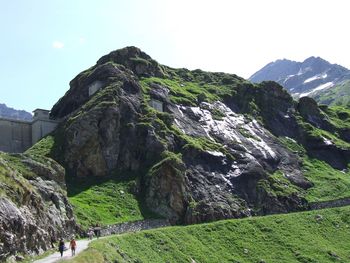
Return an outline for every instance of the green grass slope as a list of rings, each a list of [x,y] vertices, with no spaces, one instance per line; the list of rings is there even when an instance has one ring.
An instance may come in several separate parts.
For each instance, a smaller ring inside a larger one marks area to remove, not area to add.
[[[67,185],[68,191],[68,198],[74,208],[74,212],[78,222],[85,229],[93,225],[98,224],[103,226],[106,225],[157,217],[155,215],[148,211],[143,203],[135,193],[137,186],[136,178],[130,177],[128,178],[101,178],[85,178],[81,180],[68,181]]]
[[[324,161],[309,157],[306,152],[303,146],[295,141],[287,137],[280,137],[279,140],[284,146],[293,152],[299,155],[300,161],[302,165],[302,170],[304,175],[307,179],[313,183],[312,187],[306,190],[299,189],[307,200],[307,201],[311,202],[315,202],[328,201],[337,199],[350,197],[350,172],[348,169],[343,171],[334,168]]]
[[[328,89],[315,95],[314,98],[317,102],[321,104],[333,105],[341,105],[346,106],[350,105],[350,80],[347,80],[340,84],[335,86],[330,89]]]
[[[158,217],[148,211],[141,199],[142,196],[138,193],[138,184],[137,177],[129,174],[115,176],[111,175],[103,178],[72,178],[66,175],[67,192],[68,198],[74,209],[74,214],[78,223],[84,230],[92,226],[98,224],[102,226],[119,223]],[[56,132],[45,137],[25,152],[40,159],[40,156],[47,156],[59,160],[63,159],[60,155],[60,130],[56,130]]]
[[[344,207],[307,212],[287,214],[223,221],[207,224],[195,225],[183,227],[173,227],[115,236],[94,242],[90,246],[90,248],[70,262],[187,262],[211,262],[274,262],[278,263],[285,262],[350,262],[350,252],[349,248],[350,238],[350,207]]]

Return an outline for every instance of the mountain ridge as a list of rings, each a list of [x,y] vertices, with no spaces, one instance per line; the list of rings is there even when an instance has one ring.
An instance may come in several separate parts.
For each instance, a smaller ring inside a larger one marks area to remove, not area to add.
[[[312,56],[301,62],[297,62],[284,59],[269,63],[261,69],[252,75],[249,79],[253,82],[260,82],[266,80],[272,80],[277,82],[286,88],[291,93],[294,98],[299,98],[305,96],[311,96],[321,103],[334,104],[337,99],[341,95],[332,94],[331,98],[329,94],[327,99],[325,98],[332,90],[336,90],[350,79],[350,71],[346,68],[337,64],[332,64],[321,58]]]
[[[306,97],[296,102],[281,85],[270,80],[255,84],[233,74],[209,72],[198,70],[176,69],[160,64],[136,47],[127,47],[112,52],[100,58],[95,65],[77,75],[70,83],[70,88],[51,110],[51,118],[61,121],[56,130],[41,140],[24,153],[24,157],[36,160],[45,160],[45,169],[37,169],[33,171],[39,178],[54,179],[52,172],[59,169],[63,189],[67,189],[68,207],[72,206],[75,219],[70,221],[75,227],[76,222],[83,228],[98,224],[103,225],[130,220],[140,220],[159,217],[167,219],[173,224],[192,224],[233,218],[308,210],[310,202],[327,201],[350,196],[350,187],[348,166],[350,158],[350,111],[341,107],[318,106],[313,99]],[[23,163],[22,158],[14,160],[4,153],[9,163]],[[4,239],[7,247],[14,246],[14,240]],[[49,238],[48,230],[43,228],[45,240]],[[8,233],[18,231],[9,224]],[[26,176],[31,183],[31,177],[25,172],[22,177]],[[56,236],[63,229],[54,229]],[[51,199],[44,195],[45,200],[50,203]],[[0,213],[6,219],[10,215]]]
[[[3,103],[0,103],[0,117],[12,119],[16,120],[20,120],[31,121],[32,119],[32,114],[23,110],[17,110],[13,108],[9,107],[7,107],[7,105]]]

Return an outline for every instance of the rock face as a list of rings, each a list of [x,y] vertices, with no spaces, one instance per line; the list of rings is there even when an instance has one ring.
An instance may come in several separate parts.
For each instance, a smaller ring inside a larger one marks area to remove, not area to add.
[[[95,66],[81,73],[71,81],[71,89],[56,103],[51,112],[51,117],[63,120],[54,135],[56,148],[53,157],[65,167],[69,177],[93,177],[120,176],[131,173],[137,175],[139,184],[137,192],[149,209],[175,223],[193,223],[262,214],[303,210],[308,206],[303,194],[312,184],[304,177],[299,156],[282,143],[280,137],[302,145],[309,154],[326,161],[335,167],[345,168],[349,160],[349,148],[339,146],[338,142],[348,142],[347,127],[341,131],[328,117],[325,109],[320,109],[312,99],[302,99],[298,104],[279,84],[270,81],[257,84],[252,84],[237,76],[223,73],[213,73],[197,70],[175,69],[161,65],[135,47],[128,47],[111,53],[99,59]],[[339,136],[329,140],[321,134],[336,131]]]
[[[29,253],[42,251],[50,247],[50,240],[77,231],[72,212],[65,193],[65,179],[90,179],[90,177],[124,179],[130,175],[135,182],[132,191],[148,209],[175,224],[179,223],[190,224],[230,218],[303,210],[309,208],[304,192],[314,185],[303,174],[302,160],[296,147],[311,157],[321,159],[338,169],[346,169],[350,160],[350,128],[342,122],[350,119],[350,113],[346,111],[335,111],[327,107],[319,107],[313,99],[301,98],[298,103],[277,83],[269,80],[255,85],[233,74],[204,72],[200,70],[175,69],[159,64],[149,56],[134,46],[114,51],[98,60],[96,65],[81,73],[71,81],[69,90],[51,109],[51,118],[62,120],[55,132],[35,145],[24,155],[1,155],[0,170],[1,181],[0,196],[0,260],[16,252]],[[292,62],[294,68],[299,65]]]
[[[77,227],[73,215],[73,211],[71,206],[68,202],[65,191],[64,170],[61,166],[51,159],[47,158],[36,160],[28,156],[20,155],[12,155],[0,154],[0,176],[1,180],[0,201],[0,261],[4,260],[11,255],[28,254],[38,254],[52,247],[52,241],[56,246],[56,242],[61,237],[65,237],[77,231]],[[17,162],[17,166],[12,165]]]
[[[311,57],[302,62],[297,62],[284,59],[275,61],[270,63],[254,74],[249,79],[250,81],[258,83],[262,81],[272,80],[277,82],[287,89],[295,98],[298,98],[306,96],[317,98],[319,102],[330,104],[339,98],[336,98],[345,92],[341,87],[350,80],[350,71],[344,67],[329,62],[318,57]],[[335,92],[340,94],[339,95],[331,94]]]
[[[258,214],[303,210],[308,206],[301,192],[313,185],[302,175],[299,157],[280,143],[277,136],[287,136],[300,142],[307,141],[304,130],[298,121],[299,111],[304,115],[302,100],[298,106],[283,88],[275,82],[265,82],[256,86],[236,76],[222,73],[209,73],[198,70],[174,69],[159,64],[134,46],[113,52],[101,58],[94,67],[81,73],[72,81],[70,91],[52,108],[51,117],[64,120],[56,133],[56,137],[60,137],[61,164],[65,166],[70,177],[105,176],[130,172],[138,174],[140,183],[140,192],[150,210],[176,223],[193,223]],[[276,173],[296,191],[275,193],[272,186],[282,183],[270,176]],[[90,87],[97,82],[102,84],[92,95]],[[149,105],[161,105],[156,110]],[[318,113],[312,112],[310,116]]]

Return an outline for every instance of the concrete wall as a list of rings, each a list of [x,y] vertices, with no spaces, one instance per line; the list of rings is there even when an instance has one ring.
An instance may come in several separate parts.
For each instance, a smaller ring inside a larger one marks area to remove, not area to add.
[[[4,118],[0,118],[0,151],[18,153],[23,152],[32,146],[32,127],[30,122],[14,120]]]
[[[15,120],[4,118],[0,118],[0,151],[7,152],[15,153],[19,153],[23,152],[29,148],[38,141],[46,135],[54,130],[58,124],[58,121],[50,120],[49,117],[49,111],[37,109],[35,111],[33,122]]]
[[[58,122],[50,120],[43,120],[37,119],[32,122],[32,131],[31,136],[32,144],[34,144],[46,135],[51,132],[55,129],[58,123]]]
[[[100,89],[102,88],[103,84],[103,82],[101,81],[97,81],[99,80],[95,81],[91,84],[90,84],[88,88],[89,92],[89,96],[91,96],[95,93]]]
[[[160,101],[153,99],[151,99],[149,103],[149,105],[158,111],[163,112],[163,103]]]

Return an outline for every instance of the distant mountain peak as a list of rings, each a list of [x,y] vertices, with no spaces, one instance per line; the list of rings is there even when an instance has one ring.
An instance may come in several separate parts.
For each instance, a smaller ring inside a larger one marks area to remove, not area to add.
[[[284,87],[296,98],[307,96],[313,96],[331,88],[341,83],[345,80],[350,79],[350,71],[344,67],[336,64],[332,64],[326,60],[318,56],[310,56],[302,62],[298,62],[285,59],[277,60],[268,64],[260,70],[253,74],[249,79],[250,81],[258,83],[267,80],[276,81]]]
[[[17,110],[13,108],[9,107],[5,104],[4,103],[0,103],[0,117],[12,119],[19,120],[24,120],[31,121],[32,119],[32,114],[23,110]]]

